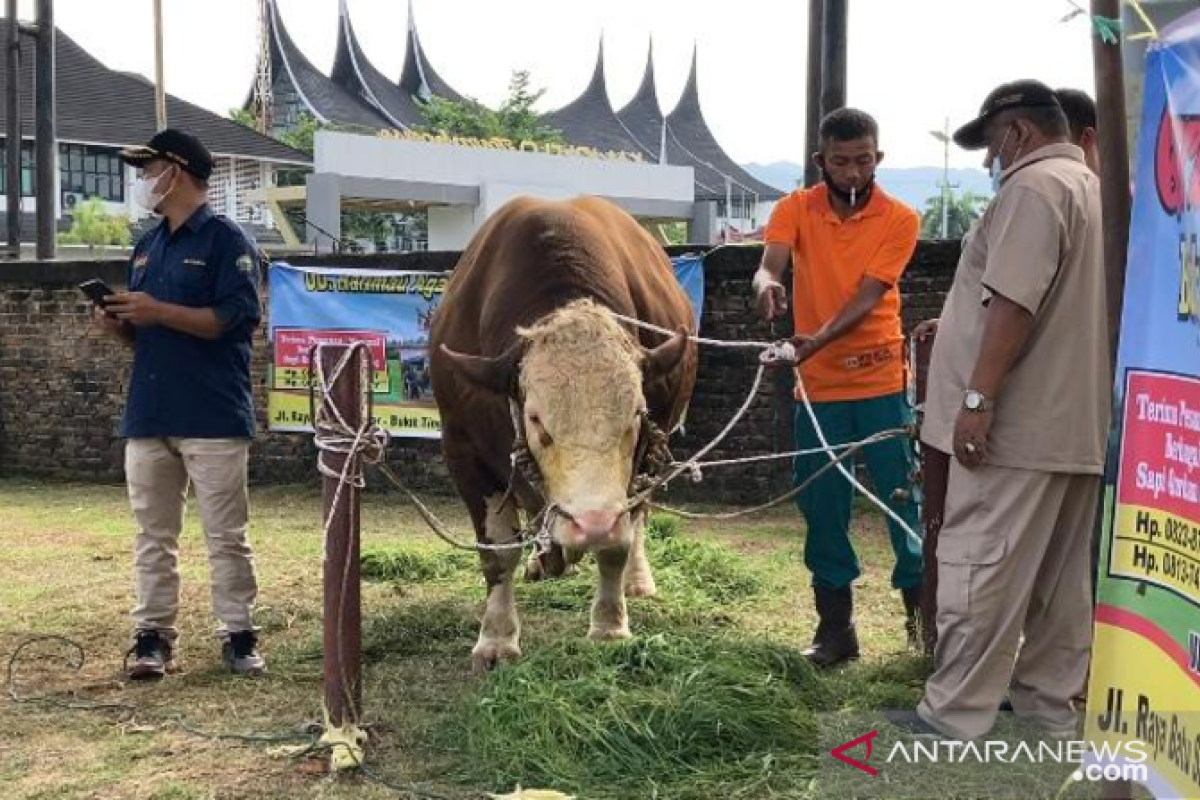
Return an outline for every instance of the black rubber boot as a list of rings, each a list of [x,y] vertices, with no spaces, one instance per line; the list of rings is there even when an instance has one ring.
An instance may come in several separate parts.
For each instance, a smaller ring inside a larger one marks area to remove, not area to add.
[[[853,609],[852,590],[850,586],[834,589],[813,586],[819,622],[812,646],[804,651],[803,655],[819,668],[829,668],[849,660],[858,658],[860,654],[858,641],[853,621]]]
[[[922,625],[921,601],[922,589],[921,585],[906,587],[901,589],[905,613],[905,626],[908,649],[917,652],[922,652],[925,647]]]

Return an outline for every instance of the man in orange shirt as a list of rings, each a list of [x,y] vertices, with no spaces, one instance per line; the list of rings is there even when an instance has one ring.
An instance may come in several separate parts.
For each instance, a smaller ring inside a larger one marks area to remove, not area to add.
[[[883,155],[878,149],[878,125],[869,114],[845,107],[826,116],[820,127],[820,151],[813,156],[824,177],[824,184],[792,193],[777,204],[767,228],[764,257],[753,283],[761,315],[769,321],[786,312],[787,296],[781,281],[791,257],[798,374],[829,445],[836,446],[910,424],[911,416],[904,389],[903,343],[898,282],[915,249],[919,228],[919,215],[874,184],[875,170]],[[828,667],[860,655],[853,619],[852,583],[862,572],[848,535],[854,487],[837,471],[829,470],[797,497],[808,527],[804,560],[811,571],[819,622],[812,647],[804,652],[817,666]],[[899,436],[872,445],[861,451],[876,493],[914,531],[919,529],[918,510],[910,491],[913,460],[908,441]],[[910,647],[918,647],[919,598],[923,574],[920,540],[892,520],[888,528],[896,559],[891,582],[903,595]],[[796,448],[819,448],[819,441],[803,402],[796,409]],[[825,453],[797,457],[794,474],[799,485],[830,460]],[[853,458],[842,462],[853,471]],[[798,384],[795,399],[804,399]]]

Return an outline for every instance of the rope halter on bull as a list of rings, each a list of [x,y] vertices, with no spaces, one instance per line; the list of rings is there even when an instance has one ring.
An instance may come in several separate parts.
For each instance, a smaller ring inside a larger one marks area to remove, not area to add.
[[[338,508],[343,488],[348,485],[358,488],[365,487],[363,464],[372,464],[398,489],[404,493],[433,532],[453,547],[467,551],[524,549],[531,541],[544,550],[550,546],[549,520],[552,508],[548,505],[530,521],[515,539],[501,544],[481,542],[465,544],[456,537],[383,460],[391,437],[374,419],[371,387],[373,382],[373,362],[368,346],[361,341],[347,346],[330,373],[326,374],[321,354],[328,345],[316,344],[310,350],[310,416],[314,430],[314,443],[318,451],[318,469],[321,475],[333,478],[338,481],[329,515],[324,521],[323,532],[328,535],[334,510]],[[354,359],[360,353],[360,385],[365,388],[360,398],[360,427],[352,428],[332,398],[333,387]],[[332,454],[343,454],[347,458],[339,471],[327,462]]]

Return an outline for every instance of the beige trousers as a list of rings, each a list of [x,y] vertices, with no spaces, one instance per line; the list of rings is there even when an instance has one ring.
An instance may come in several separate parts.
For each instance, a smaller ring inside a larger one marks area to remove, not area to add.
[[[127,441],[125,463],[130,504],[140,529],[136,539],[134,556],[136,601],[132,616],[136,629],[155,629],[175,639],[179,592],[178,547],[189,483],[193,486],[207,545],[211,574],[212,605],[221,633],[252,630],[251,611],[258,590],[252,552],[247,536],[248,508],[247,473],[249,439],[147,438]]]
[[[1050,729],[1067,729],[1077,722],[1071,699],[1086,678],[1092,630],[1090,546],[1101,476],[1061,474],[988,466],[968,470],[952,460],[949,476],[944,522],[938,541],[937,634],[934,674],[929,678],[918,712],[929,723],[948,734],[965,739],[981,737],[992,728],[1006,689],[1018,716]]]

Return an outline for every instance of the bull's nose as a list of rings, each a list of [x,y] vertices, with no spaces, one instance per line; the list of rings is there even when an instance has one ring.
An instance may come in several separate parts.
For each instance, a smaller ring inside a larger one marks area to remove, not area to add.
[[[618,512],[608,511],[587,511],[573,515],[573,520],[586,537],[601,537],[611,532],[615,526],[619,516]]]

